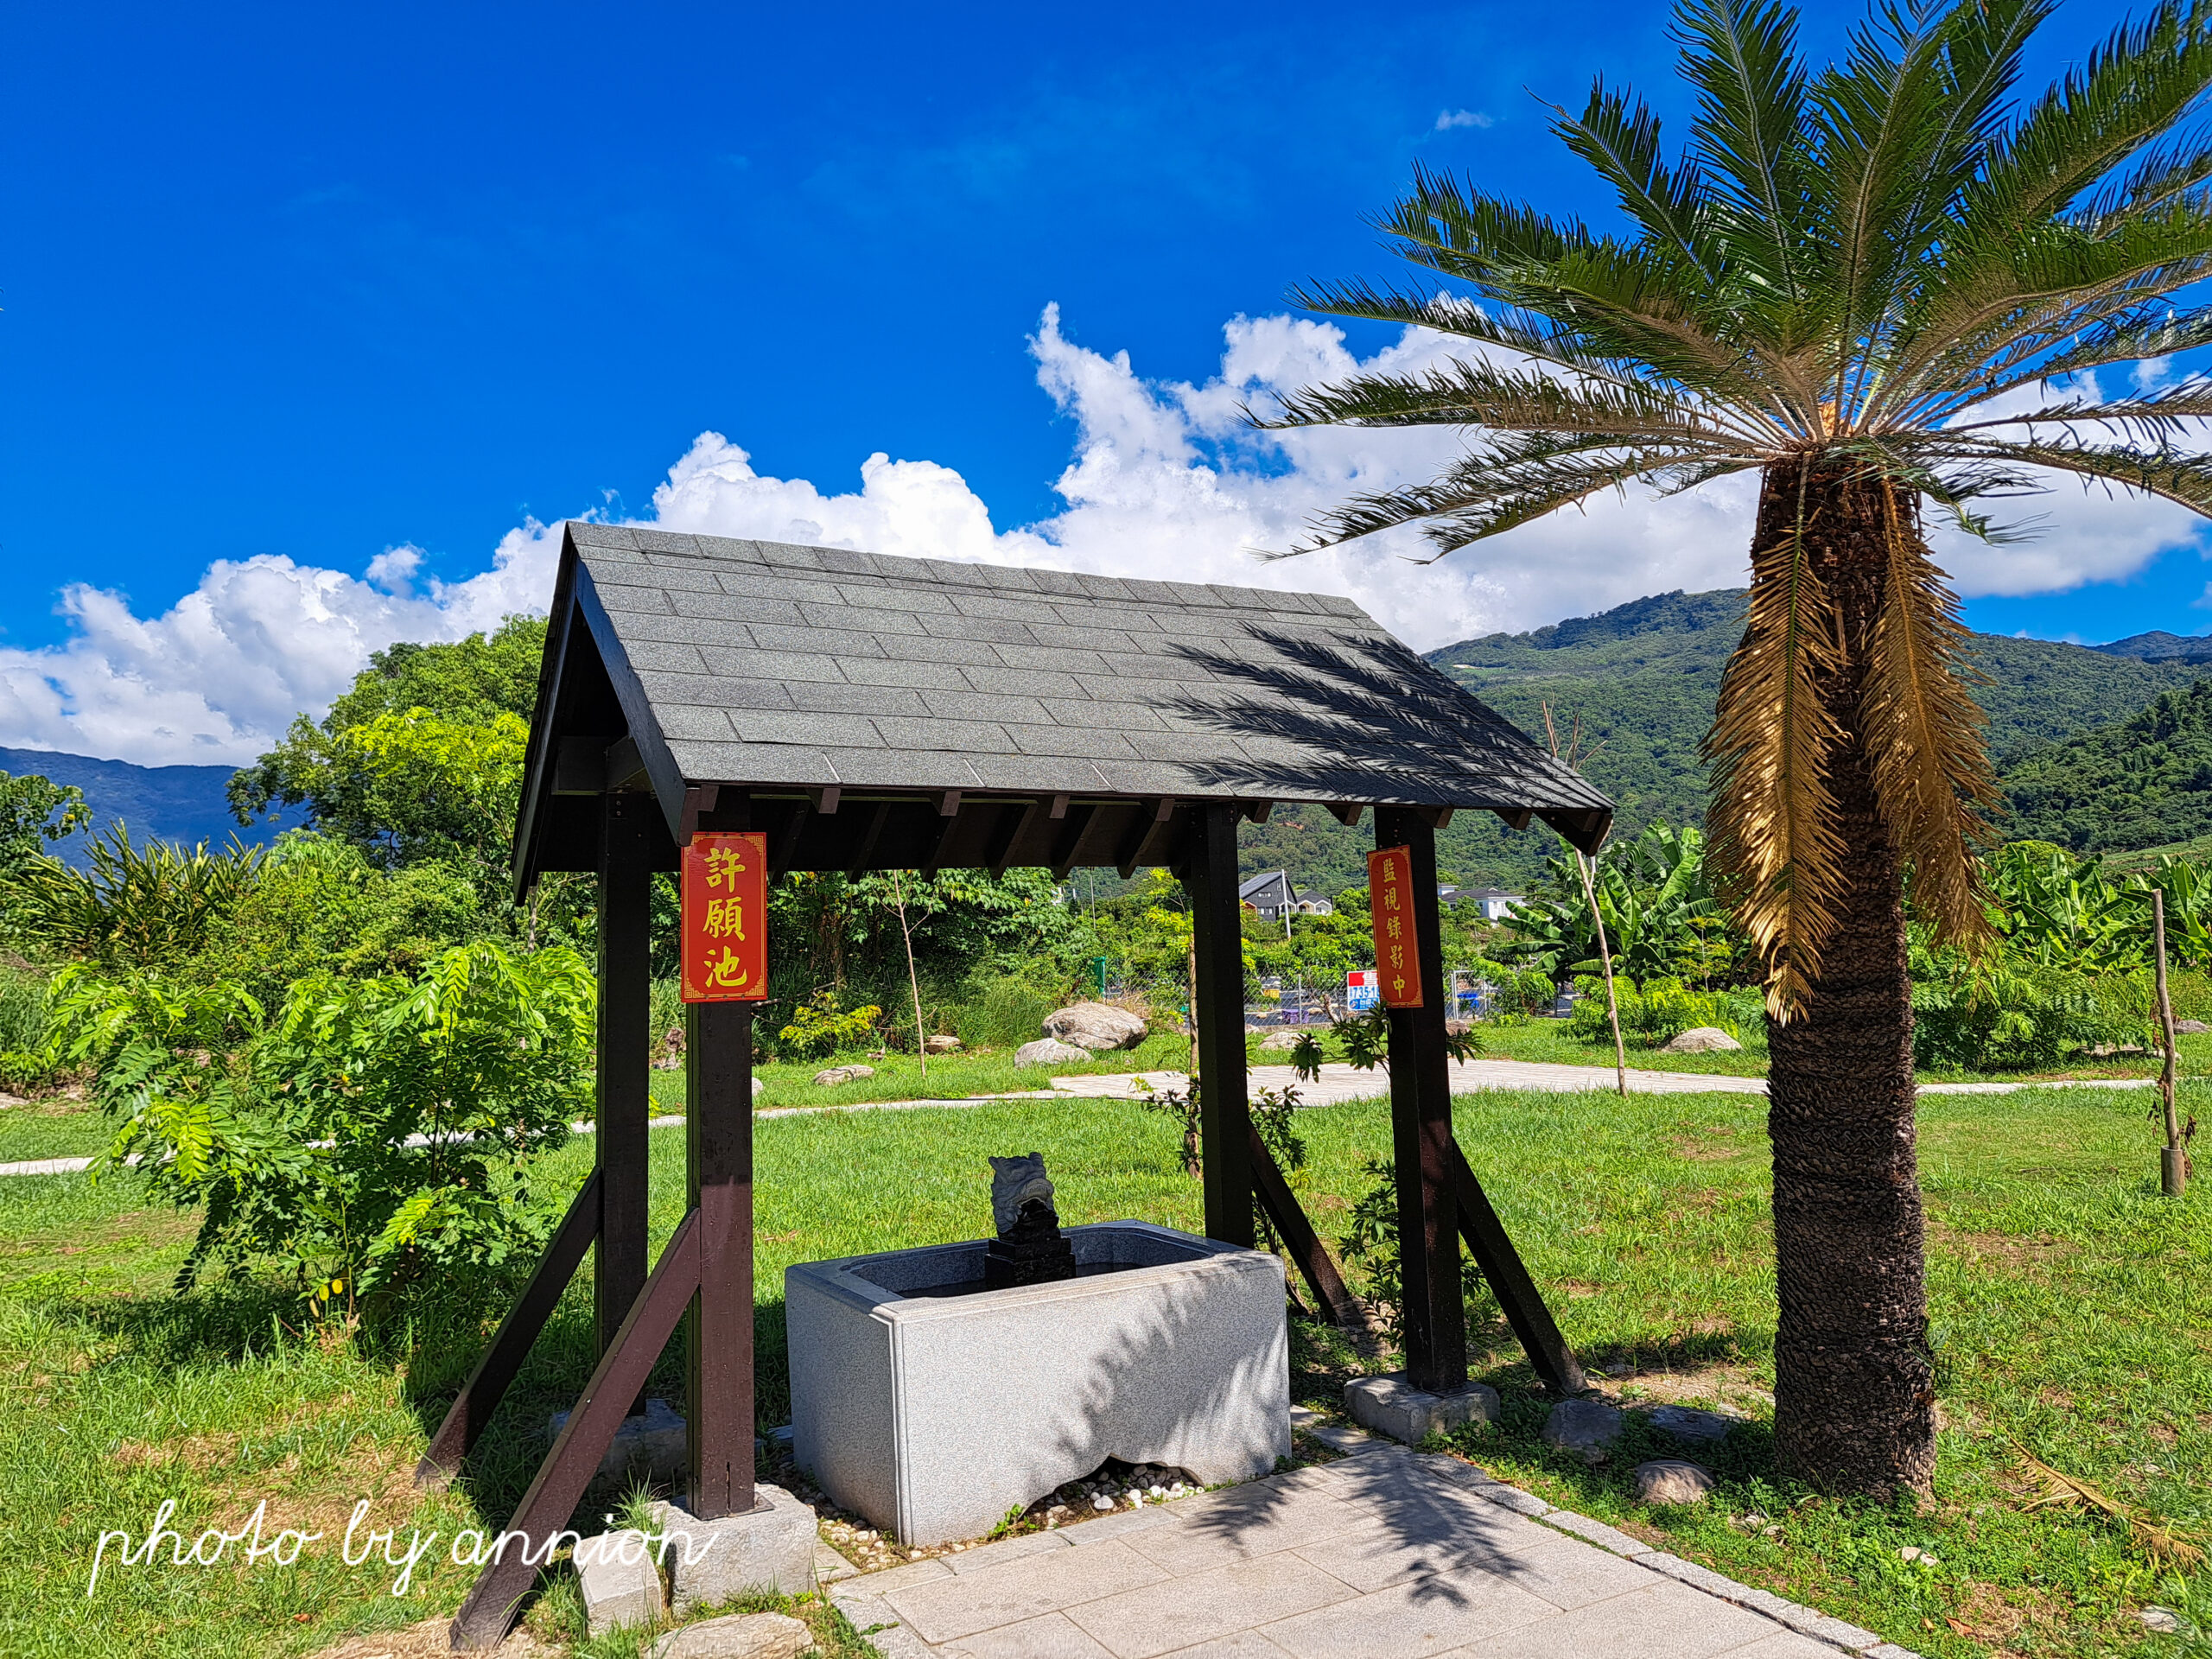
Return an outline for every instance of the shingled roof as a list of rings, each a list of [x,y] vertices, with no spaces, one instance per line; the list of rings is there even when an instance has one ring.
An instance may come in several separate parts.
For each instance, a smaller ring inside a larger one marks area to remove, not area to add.
[[[1382,803],[1541,817],[1580,846],[1595,847],[1611,822],[1605,797],[1390,635],[1351,601],[1328,595],[1124,579],[686,535],[579,522],[567,524],[517,854],[531,863],[538,809],[548,796],[616,787],[621,763],[653,791],[679,840],[700,808],[699,788],[808,794],[814,805],[885,791],[1185,803],[1317,801],[1344,810]],[[572,737],[588,728],[593,741],[635,745],[579,785]],[[583,681],[596,675],[620,709],[620,731]]]

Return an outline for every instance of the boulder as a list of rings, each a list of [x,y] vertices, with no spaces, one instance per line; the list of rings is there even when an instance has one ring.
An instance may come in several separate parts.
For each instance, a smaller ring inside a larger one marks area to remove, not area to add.
[[[940,1034],[927,1037],[925,1046],[927,1052],[933,1054],[950,1052],[960,1050],[963,1046],[961,1039],[956,1036]]]
[[[1677,1459],[1658,1459],[1640,1464],[1632,1473],[1637,1500],[1649,1504],[1686,1505],[1702,1502],[1713,1491],[1716,1483],[1711,1473],[1696,1464]]]
[[[1126,1009],[1095,1001],[1084,1001],[1054,1012],[1043,1020],[1044,1036],[1092,1051],[1136,1047],[1147,1033],[1146,1021]]]
[[[2203,1021],[2194,1020],[2181,1020],[2175,1022],[2174,1028],[2176,1034],[2205,1034],[2212,1032],[2212,1026]]]
[[[1602,1462],[1608,1454],[1606,1449],[1619,1437],[1625,1420],[1623,1410],[1599,1398],[1569,1398],[1552,1407],[1541,1431],[1541,1439],[1548,1444],[1580,1453],[1587,1462]]]
[[[1743,1045],[1719,1028],[1701,1027],[1685,1030],[1664,1046],[1664,1052],[1676,1053],[1694,1053],[1739,1050]]]
[[[1647,1419],[1651,1426],[1680,1439],[1717,1443],[1725,1440],[1732,1429],[1746,1420],[1737,1414],[1668,1403],[1650,1410]]]
[[[650,1539],[635,1530],[607,1534],[580,1541],[574,1549],[572,1560],[585,1605],[588,1633],[594,1637],[608,1635],[619,1628],[649,1628],[664,1621],[664,1587]]]
[[[856,1064],[827,1069],[814,1075],[813,1083],[819,1086],[833,1086],[875,1075],[874,1069],[868,1065]]]
[[[646,1659],[794,1659],[814,1649],[813,1634],[801,1620],[776,1611],[725,1616],[688,1624],[661,1637],[646,1650]]]
[[[766,1089],[766,1084],[756,1074],[752,1080],[752,1093],[756,1099]]]
[[[1090,1052],[1049,1037],[1022,1045],[1014,1054],[1014,1064],[1018,1067],[1043,1066],[1088,1062],[1093,1058]]]
[[[1263,1052],[1286,1052],[1295,1049],[1304,1033],[1293,1030],[1281,1029],[1272,1032],[1260,1042],[1259,1047]]]

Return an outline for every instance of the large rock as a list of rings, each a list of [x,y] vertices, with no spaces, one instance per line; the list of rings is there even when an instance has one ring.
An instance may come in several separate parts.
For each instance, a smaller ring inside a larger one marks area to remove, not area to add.
[[[1263,1052],[1284,1052],[1294,1050],[1305,1033],[1295,1030],[1274,1030],[1262,1040],[1258,1046]]]
[[[867,1065],[856,1064],[828,1069],[816,1074],[813,1079],[814,1084],[820,1086],[833,1086],[875,1075],[874,1068]]]
[[[1607,1448],[1619,1437],[1625,1420],[1623,1410],[1602,1400],[1592,1398],[1569,1398],[1552,1407],[1541,1431],[1541,1439],[1549,1445],[1580,1453],[1587,1462],[1600,1462],[1608,1455]]]
[[[596,1471],[599,1478],[620,1484],[642,1478],[654,1483],[683,1478],[688,1469],[687,1421],[664,1399],[650,1398],[644,1411],[624,1420]],[[565,1411],[551,1414],[548,1438],[558,1438],[570,1414]]]
[[[925,1045],[927,1052],[933,1054],[950,1052],[960,1050],[963,1045],[958,1037],[947,1034],[929,1035]]]
[[[1694,1053],[1740,1050],[1742,1045],[1726,1032],[1715,1027],[1694,1027],[1681,1033],[1666,1045],[1663,1052],[1676,1053]]]
[[[1018,1067],[1042,1066],[1089,1062],[1092,1058],[1090,1052],[1050,1037],[1023,1045],[1014,1054],[1014,1064]]]
[[[1731,1431],[1746,1420],[1736,1414],[1713,1411],[1669,1403],[1652,1409],[1647,1415],[1651,1426],[1680,1439],[1716,1443],[1725,1440]]]
[[[1084,1001],[1054,1012],[1042,1021],[1045,1036],[1093,1051],[1132,1048],[1141,1043],[1148,1032],[1145,1020],[1125,1009],[1096,1001]]]
[[[662,1637],[646,1650],[646,1659],[794,1659],[814,1649],[812,1633],[802,1621],[784,1613],[762,1612],[722,1617],[685,1625]]]
[[[2174,1028],[2177,1034],[2205,1034],[2212,1032],[2212,1026],[2203,1021],[2194,1020],[2179,1020],[2175,1022]]]
[[[1696,1464],[1677,1459],[1658,1459],[1638,1465],[1633,1474],[1635,1495],[1639,1503],[1662,1505],[1688,1505],[1703,1501],[1713,1489],[1716,1482],[1711,1473]]]

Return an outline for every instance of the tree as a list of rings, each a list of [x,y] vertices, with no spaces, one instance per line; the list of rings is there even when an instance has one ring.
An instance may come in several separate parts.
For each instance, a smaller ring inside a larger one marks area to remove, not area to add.
[[[2212,405],[2212,383],[2196,376],[2103,397],[2093,374],[2212,342],[2212,308],[2166,299],[2212,271],[2212,148],[2190,130],[2212,74],[2212,25],[2194,5],[2160,4],[2031,100],[2013,101],[2022,52],[2054,0],[1968,0],[1877,7],[1840,62],[1816,69],[1798,54],[1796,11],[1758,0],[1688,0],[1675,13],[1681,70],[1699,97],[1687,153],[1670,159],[1649,107],[1600,81],[1580,114],[1558,110],[1553,130],[1617,196],[1626,229],[1598,231],[1424,168],[1382,221],[1397,253],[1428,274],[1414,284],[1321,283],[1294,296],[1321,312],[1438,330],[1472,348],[1436,369],[1306,388],[1263,425],[1452,426],[1475,433],[1464,458],[1431,482],[1355,498],[1329,513],[1300,551],[1421,521],[1438,556],[1633,481],[1671,493],[1738,472],[1760,475],[1747,624],[1725,671],[1706,753],[1713,766],[1708,867],[1763,963],[1772,1028],[1770,1106],[1778,1292],[1777,1448],[1785,1471],[1827,1489],[1878,1494],[1928,1488],[1934,1463],[1934,1381],[1927,1330],[1902,880],[1942,938],[1972,946],[1988,932],[1972,850],[1993,796],[1955,600],[1923,538],[1924,506],[2000,541],[1980,505],[2059,472],[2212,512],[2212,459],[2184,447]]]
[[[41,774],[29,773],[13,777],[0,771],[0,880],[43,855],[47,847],[60,842],[91,823],[91,814],[80,790],[73,785],[57,785]]]

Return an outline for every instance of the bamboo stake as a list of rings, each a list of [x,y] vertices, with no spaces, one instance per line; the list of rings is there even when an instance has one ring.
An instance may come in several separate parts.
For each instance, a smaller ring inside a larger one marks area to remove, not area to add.
[[[926,1078],[927,1037],[923,1026],[923,1017],[909,924],[903,893],[903,876],[894,873],[894,894],[904,937],[917,1033],[917,1052],[921,1077]]]
[[[1578,849],[1570,848],[1590,906],[1598,940],[1606,994],[1608,1012],[1616,1052],[1618,1090],[1621,1098],[1626,1098],[1624,1048],[1618,1020],[1618,1003],[1608,944],[1594,889],[1594,858],[1587,857]],[[1556,731],[1548,702],[1542,704],[1550,752],[1556,758],[1560,758]],[[1579,742],[1579,716],[1565,763],[1573,767]]]
[[[2163,891],[2154,887],[2152,890],[2155,955],[2155,983],[2164,1048],[2160,1084],[2167,1142],[2161,1157],[2162,1194],[2177,1198],[2185,1192],[2189,1171],[2186,1153],[2183,1144],[2176,1097],[2177,1068],[2176,1035],[2168,983]]]
[[[1573,849],[1595,926],[1605,987],[1608,1011],[1616,1052],[1618,1087],[1620,1097],[1626,1098],[1624,1047],[1619,1023],[1613,974],[1611,966],[1609,947],[1594,889],[1594,860],[1580,853],[1579,849]]]

